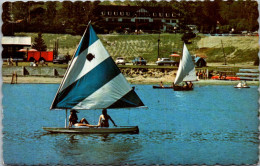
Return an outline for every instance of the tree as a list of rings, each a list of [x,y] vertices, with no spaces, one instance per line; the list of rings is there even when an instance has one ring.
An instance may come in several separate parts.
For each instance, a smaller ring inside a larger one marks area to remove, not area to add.
[[[253,0],[229,0],[225,1],[221,0],[203,0],[205,1],[197,0],[193,1],[183,0],[170,0],[170,2],[163,0],[158,2],[155,0],[147,1],[149,0],[140,1],[142,0],[132,1],[128,0],[124,2],[118,1],[114,3],[106,3],[99,1],[77,1],[73,2],[69,1],[57,2],[59,1],[38,2],[30,1],[26,2],[20,1],[3,3],[3,9],[2,18],[3,22],[2,31],[4,35],[11,35],[15,32],[28,32],[59,33],[82,34],[89,20],[91,20],[93,26],[97,32],[102,33],[112,27],[108,27],[103,21],[98,9],[100,5],[109,4],[125,5],[130,4],[136,6],[171,7],[172,9],[171,13],[175,13],[175,17],[179,19],[178,26],[182,31],[188,30],[186,25],[196,25],[201,32],[207,33],[211,32],[213,33],[228,32],[233,28],[238,31],[246,30],[249,31],[256,31],[259,26],[257,19],[259,15],[257,1]],[[153,29],[157,29],[157,26],[149,28]]]
[[[10,22],[11,20],[11,16],[10,7],[11,5],[10,4],[12,3],[8,2],[4,2],[2,6],[3,10],[2,17],[3,23]]]
[[[26,21],[26,20],[28,16],[28,3],[27,3],[20,1],[15,1],[17,2],[13,2],[12,5],[12,10],[13,20],[16,21]]]
[[[10,9],[11,3],[9,2],[4,2],[2,8],[3,8],[2,19],[3,20],[2,31],[3,35],[9,36],[13,35],[12,24],[10,23],[11,21],[11,14]]]
[[[254,66],[259,66],[259,57],[257,55],[257,59],[256,57],[254,61]]]
[[[181,39],[183,40],[181,41],[183,41],[187,44],[189,44],[189,40],[197,36],[196,35],[196,34],[190,31],[191,32],[188,32],[184,33]]]
[[[219,14],[220,9],[219,4],[220,6],[220,2],[219,0],[213,1],[207,0],[202,3],[202,17],[203,21],[202,24],[203,28],[212,33],[215,33],[217,25],[217,22],[220,21],[221,18]]]
[[[230,0],[226,2],[223,1],[220,6],[220,12],[219,12],[222,19],[222,26],[229,26],[237,31],[247,30],[248,31],[254,31],[258,29],[258,24],[257,19],[259,15],[257,8],[258,6],[256,1],[249,0],[245,1],[240,0],[236,1]]]
[[[59,31],[60,32],[68,33],[72,34],[76,34],[75,33],[73,29],[74,16],[73,12],[75,11],[71,9],[73,9],[73,2],[69,1],[65,1],[61,2],[58,2],[62,4],[62,8],[61,9],[57,11],[56,18],[56,27],[60,26]]]
[[[47,24],[48,24],[50,25],[53,21],[56,15],[56,2],[55,2],[50,1],[46,2],[46,11],[45,16],[46,14],[46,20]]]
[[[32,46],[32,48],[33,48],[39,51],[46,51],[47,49],[47,47],[42,37],[42,33],[40,31],[38,34],[38,37],[36,37]]]

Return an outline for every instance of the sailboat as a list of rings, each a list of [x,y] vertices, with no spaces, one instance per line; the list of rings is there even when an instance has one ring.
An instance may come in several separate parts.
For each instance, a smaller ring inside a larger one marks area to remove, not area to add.
[[[195,66],[191,56],[185,44],[186,43],[184,43],[182,56],[180,60],[179,66],[175,80],[173,86],[174,91],[184,91],[193,90],[192,81],[196,81],[197,79],[196,77]],[[186,84],[186,86],[184,86],[178,85],[182,82],[185,82]],[[189,82],[190,82],[190,84],[186,83]]]
[[[238,89],[243,88],[250,88],[247,84],[245,80],[242,84],[241,80],[236,86],[233,87],[236,88],[240,88]]]
[[[96,34],[90,22],[89,22],[85,31],[75,52],[71,62],[62,80],[58,90],[50,108],[50,110],[57,109],[61,110],[62,109],[66,111],[65,127],[43,127],[44,130],[54,133],[123,133],[127,132],[136,133],[140,132],[138,126],[129,126],[107,127],[97,127],[79,126],[67,127],[67,109],[86,110],[112,109],[121,108],[145,107],[142,101],[127,81],[109,54]]]

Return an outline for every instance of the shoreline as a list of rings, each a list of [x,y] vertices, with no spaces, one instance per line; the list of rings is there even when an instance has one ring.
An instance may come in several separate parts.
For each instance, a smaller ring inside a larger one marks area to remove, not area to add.
[[[17,84],[60,84],[62,80],[62,78],[60,77],[39,77],[35,76],[31,77],[24,77],[18,76],[17,79]],[[127,81],[131,84],[141,84],[154,85],[158,85],[161,80],[165,85],[171,85],[174,80],[174,78],[166,76],[164,77],[159,78],[155,78],[149,77],[145,78],[141,76],[137,76],[139,77],[129,78],[131,77],[126,77]],[[208,80],[203,80],[195,81],[194,84],[197,85],[235,85],[240,81],[222,80],[218,80],[206,79]],[[2,79],[3,84],[10,84],[12,79],[11,75],[10,77],[3,76]],[[259,85],[259,81],[247,81],[247,84],[250,85]]]

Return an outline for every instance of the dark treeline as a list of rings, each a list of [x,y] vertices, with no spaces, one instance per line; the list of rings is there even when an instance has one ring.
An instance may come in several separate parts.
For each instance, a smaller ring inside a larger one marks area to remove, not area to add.
[[[60,2],[57,1],[39,2],[28,1],[30,2],[15,1],[17,2],[7,2],[3,3],[3,9],[2,18],[3,22],[2,31],[4,35],[13,35],[14,32],[31,32],[54,33],[59,33],[82,34],[89,20],[91,20],[93,25],[98,33],[101,33],[105,31],[106,27],[98,26],[101,19],[99,15],[95,11],[98,5],[103,5],[108,4],[111,2],[89,1],[84,2],[80,1],[72,2],[68,1]],[[158,1],[116,1],[117,5],[130,5],[162,7],[171,7],[173,10],[179,17],[179,26],[183,29],[185,29],[185,25],[197,25],[199,31],[203,33],[229,33],[233,28],[233,33],[244,31],[258,31],[258,24],[257,19],[259,15],[257,1],[248,0],[244,1],[240,0],[236,1],[232,0],[224,1],[219,0],[211,1],[208,0],[204,1],[177,1],[173,0],[169,2],[165,1],[156,2]]]

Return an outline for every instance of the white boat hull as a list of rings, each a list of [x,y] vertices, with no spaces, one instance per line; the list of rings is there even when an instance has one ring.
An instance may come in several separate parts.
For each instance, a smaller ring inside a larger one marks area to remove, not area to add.
[[[81,126],[79,127],[68,128],[54,127],[43,127],[44,130],[53,133],[102,133],[137,133],[135,134],[139,133],[139,129],[138,126],[128,126],[110,127],[86,127]]]

